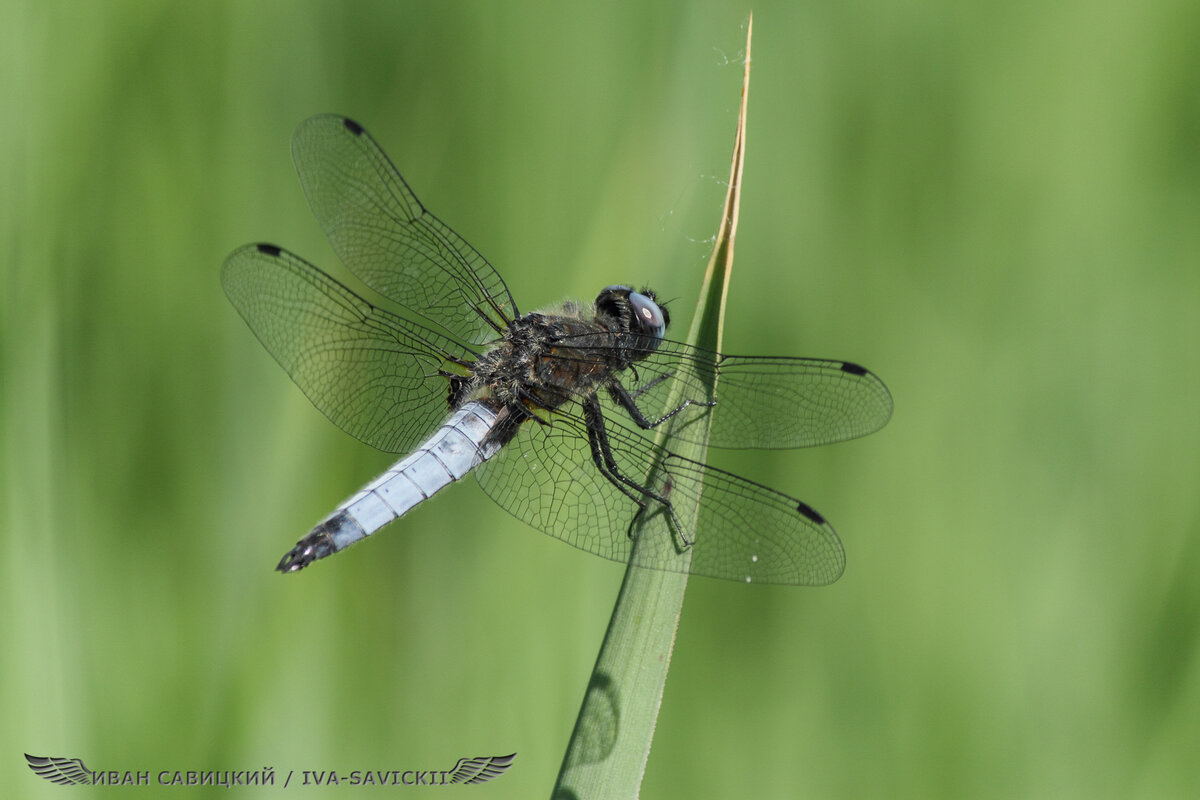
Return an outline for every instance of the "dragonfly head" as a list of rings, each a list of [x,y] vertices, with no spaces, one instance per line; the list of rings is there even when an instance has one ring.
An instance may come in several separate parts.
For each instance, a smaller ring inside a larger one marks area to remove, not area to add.
[[[665,304],[658,304],[654,291],[644,288],[640,293],[625,285],[611,285],[602,290],[596,300],[597,318],[612,330],[622,333],[629,333],[647,337],[652,341],[648,343],[651,350],[657,346],[657,340],[662,338],[671,319]]]

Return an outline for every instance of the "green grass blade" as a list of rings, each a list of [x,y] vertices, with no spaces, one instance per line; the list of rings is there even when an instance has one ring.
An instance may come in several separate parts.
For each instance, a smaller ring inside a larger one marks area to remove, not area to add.
[[[685,594],[690,550],[676,555],[678,572],[635,568],[639,527],[634,529],[635,547],[558,777],[553,798],[624,798],[637,796],[647,762]],[[748,22],[742,97],[724,211],[687,341],[717,353],[720,349],[725,301],[733,259],[743,165],[752,19]],[[707,446],[673,441],[672,448],[682,456],[704,462]],[[686,525],[695,523],[699,507],[675,504],[675,512]],[[657,439],[660,447],[671,438],[670,423]],[[681,399],[673,396],[666,407],[670,408]]]

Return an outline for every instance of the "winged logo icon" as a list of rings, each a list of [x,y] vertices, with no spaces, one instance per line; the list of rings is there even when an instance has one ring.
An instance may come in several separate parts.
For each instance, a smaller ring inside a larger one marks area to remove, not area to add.
[[[477,784],[489,781],[505,773],[511,765],[515,757],[516,753],[505,756],[500,756],[465,758],[459,760],[449,774],[449,783]]]
[[[80,758],[69,758],[36,756],[25,754],[30,770],[49,781],[61,785],[89,785],[93,783],[92,772],[85,766]]]

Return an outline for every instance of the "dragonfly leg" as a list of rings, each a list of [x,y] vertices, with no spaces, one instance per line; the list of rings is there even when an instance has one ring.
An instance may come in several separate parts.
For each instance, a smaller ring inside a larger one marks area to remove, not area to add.
[[[649,504],[643,502],[638,517],[645,513],[667,513],[669,527],[679,539],[678,551],[682,552],[692,546],[693,542],[684,529],[675,513],[672,504],[660,505],[654,511],[650,510]],[[664,482],[664,486],[661,492],[662,496],[669,499],[673,485],[672,477],[668,475]],[[636,524],[636,516],[627,533],[629,538],[633,538]]]
[[[593,396],[583,401],[584,413],[593,459],[600,472],[624,494],[636,502],[644,513],[647,509],[647,500],[652,500],[659,504],[669,515],[672,527],[679,537],[685,548],[691,545],[691,539],[684,533],[668,496],[672,485],[668,477],[665,492],[660,494],[647,487],[641,485],[623,475],[612,454],[599,401]]]
[[[632,395],[618,380],[613,380],[608,387],[611,395],[616,403],[626,410],[637,425],[644,429],[654,429],[689,406],[697,406],[711,408],[717,405],[717,400],[704,402],[688,399],[656,420],[649,420],[637,405],[635,398],[669,376],[664,375],[641,387]]]
[[[672,371],[660,375],[647,383],[639,385],[637,389],[630,393],[630,397],[635,400],[643,394],[649,391],[669,378],[674,376],[674,372]],[[640,376],[635,363],[628,368],[635,382],[640,383]]]

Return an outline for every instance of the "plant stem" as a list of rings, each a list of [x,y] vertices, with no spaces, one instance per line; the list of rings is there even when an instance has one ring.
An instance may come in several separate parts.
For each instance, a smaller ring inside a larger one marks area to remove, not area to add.
[[[691,550],[683,550],[666,570],[636,568],[640,527],[635,521],[633,551],[553,793],[554,799],[636,797],[645,771],[686,590]],[[715,353],[720,349],[726,293],[733,260],[743,163],[753,17],[748,22],[742,95],[729,182],[724,211],[687,341]],[[677,454],[703,463],[707,445],[673,442]],[[677,516],[686,523],[694,523],[699,509],[672,503]],[[660,449],[670,438],[670,423],[657,439]],[[679,400],[673,396],[667,407],[672,408]]]

